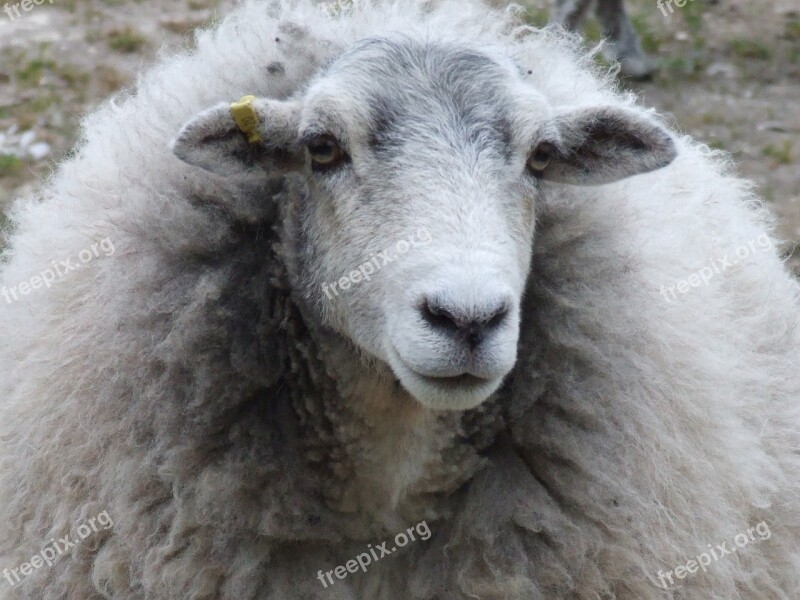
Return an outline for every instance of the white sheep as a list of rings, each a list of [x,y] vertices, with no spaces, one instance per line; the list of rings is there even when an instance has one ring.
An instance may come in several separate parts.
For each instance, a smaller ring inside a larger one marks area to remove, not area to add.
[[[143,76],[135,90],[86,118],[82,141],[39,198],[17,203],[0,277],[0,337],[0,599],[344,599],[796,600],[800,595],[800,345],[798,286],[777,255],[767,212],[719,154],[670,131],[658,117],[615,89],[570,37],[520,26],[513,10],[500,14],[471,1],[361,3],[334,13],[304,0],[249,1],[197,41],[197,48],[166,60]]]

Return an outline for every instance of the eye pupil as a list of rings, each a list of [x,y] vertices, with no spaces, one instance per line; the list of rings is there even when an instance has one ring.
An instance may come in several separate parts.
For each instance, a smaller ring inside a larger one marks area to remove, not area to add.
[[[330,142],[323,142],[325,143],[318,144],[312,147],[312,153],[315,157],[320,158],[324,158],[333,156],[335,151],[334,145]]]
[[[344,158],[345,154],[336,140],[329,136],[325,136],[314,141],[308,144],[308,150],[312,160],[312,167],[321,167],[330,168],[340,163]]]

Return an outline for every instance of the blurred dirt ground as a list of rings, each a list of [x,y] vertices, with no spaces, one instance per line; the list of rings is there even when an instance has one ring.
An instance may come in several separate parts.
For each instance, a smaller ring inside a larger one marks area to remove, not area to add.
[[[677,128],[732,154],[742,174],[756,182],[763,197],[778,215],[781,235],[788,241],[787,255],[794,270],[800,273],[800,250],[793,249],[800,241],[800,0],[688,0],[686,5],[665,16],[653,0],[628,0],[628,5],[646,50],[657,58],[661,68],[652,82],[630,84],[647,103],[670,115]],[[147,66],[158,52],[169,52],[170,47],[192,42],[192,29],[210,24],[229,10],[232,0],[48,0],[17,17],[10,2],[13,19],[0,11],[0,211],[15,197],[36,191],[37,185],[68,152],[75,139],[80,117],[114,92],[132,86],[136,73]],[[547,22],[548,0],[527,0],[529,18],[534,25]],[[595,42],[600,36],[596,23],[586,25],[587,39]]]

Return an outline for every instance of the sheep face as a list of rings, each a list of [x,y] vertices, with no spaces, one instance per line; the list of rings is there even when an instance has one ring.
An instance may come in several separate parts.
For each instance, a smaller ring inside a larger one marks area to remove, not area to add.
[[[522,296],[528,275],[534,234],[536,200],[546,186],[605,183],[667,165],[674,156],[674,145],[664,129],[629,110],[607,107],[567,110],[556,108],[526,82],[512,63],[487,51],[456,45],[419,43],[401,38],[364,40],[346,52],[300,94],[289,101],[255,100],[261,141],[250,144],[233,123],[227,105],[210,109],[185,126],[174,143],[174,152],[185,161],[227,176],[246,180],[302,173],[306,194],[290,212],[300,249],[298,280],[319,320],[389,367],[408,392],[422,404],[433,409],[469,409],[485,401],[515,365]]]

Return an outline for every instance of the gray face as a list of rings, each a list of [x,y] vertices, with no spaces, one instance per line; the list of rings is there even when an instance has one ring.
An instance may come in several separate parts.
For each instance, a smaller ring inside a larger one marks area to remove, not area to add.
[[[468,408],[486,399],[515,364],[520,300],[529,265],[534,223],[535,177],[526,172],[529,139],[515,137],[526,125],[515,120],[514,72],[480,53],[458,48],[376,40],[364,42],[344,56],[306,94],[299,132],[304,144],[336,142],[343,155],[329,167],[316,165],[310,157],[313,204],[309,205],[304,222],[308,247],[315,250],[307,272],[313,279],[310,290],[328,323],[389,365],[405,387],[424,404],[437,408]]]
[[[498,53],[463,46],[421,42],[399,37],[362,41],[339,58],[300,95],[289,101],[255,99],[251,108],[261,141],[241,134],[226,103],[203,112],[183,127],[172,146],[178,158],[238,182],[299,174],[308,192],[305,198],[290,198],[293,226],[302,254],[297,279],[320,321],[350,339],[367,354],[387,364],[404,387],[421,403],[436,410],[473,408],[495,391],[515,364],[522,295],[530,266],[535,202],[545,186],[603,184],[665,166],[676,156],[670,134],[641,111],[625,106],[555,107],[521,77],[512,63]]]

